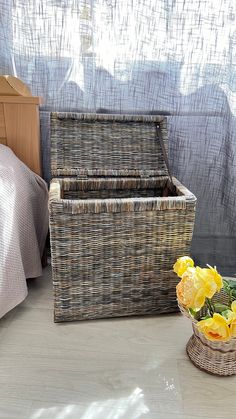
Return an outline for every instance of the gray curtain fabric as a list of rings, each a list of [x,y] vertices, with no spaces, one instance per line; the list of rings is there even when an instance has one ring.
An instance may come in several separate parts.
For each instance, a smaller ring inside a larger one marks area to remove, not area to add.
[[[235,187],[236,169],[235,153],[236,111],[236,5],[230,0],[41,0],[0,0],[0,73],[17,75],[29,85],[33,93],[44,97],[44,104],[41,111],[41,128],[44,174],[46,181],[50,179],[49,163],[50,157],[49,110],[67,110],[107,112],[163,113],[168,115],[170,145],[169,153],[173,173],[198,197],[197,216],[192,251],[197,262],[215,264],[225,273],[236,273],[236,225],[235,221],[236,193]]]

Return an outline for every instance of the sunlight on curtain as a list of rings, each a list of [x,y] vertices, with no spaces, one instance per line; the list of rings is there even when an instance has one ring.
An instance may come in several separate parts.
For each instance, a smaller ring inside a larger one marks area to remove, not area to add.
[[[170,157],[173,173],[198,196],[197,218],[192,250],[196,260],[218,265],[236,272],[236,218],[235,214],[236,200],[236,170],[235,151],[236,115],[236,4],[230,0],[49,0],[0,0],[1,13],[0,52],[0,72],[16,75],[29,84],[33,93],[44,98],[44,111],[57,110],[136,112],[161,112],[170,114],[168,119],[170,135]],[[45,178],[49,179],[49,164],[48,160],[49,140],[48,114],[42,114],[42,132],[44,171]]]
[[[173,0],[94,0],[68,1],[20,0],[10,1],[2,0],[3,8],[2,22],[5,29],[1,42],[8,57],[8,71],[22,78],[30,84],[35,94],[43,95],[48,105],[63,108],[79,107],[94,110],[98,108],[111,108],[117,110],[149,110],[160,109],[170,111],[192,110],[199,111],[205,103],[194,104],[194,110],[183,97],[193,93],[206,84],[216,84],[229,99],[232,112],[236,113],[235,102],[236,75],[235,71],[236,41],[235,18],[236,9],[231,0],[199,0],[195,1]],[[219,104],[212,101],[211,111],[219,112]]]

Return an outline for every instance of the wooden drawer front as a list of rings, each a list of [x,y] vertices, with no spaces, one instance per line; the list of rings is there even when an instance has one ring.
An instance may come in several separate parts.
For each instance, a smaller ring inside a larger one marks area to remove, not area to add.
[[[5,126],[5,122],[3,106],[0,102],[0,142],[3,143],[2,140],[3,137],[5,140],[6,134]]]

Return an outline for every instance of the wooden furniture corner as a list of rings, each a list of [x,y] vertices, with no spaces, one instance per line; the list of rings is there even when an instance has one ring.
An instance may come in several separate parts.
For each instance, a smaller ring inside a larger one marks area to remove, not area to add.
[[[20,80],[12,77],[13,76],[0,76],[0,143],[10,147],[20,160],[22,160],[31,170],[42,176],[41,165],[40,140],[39,107],[41,100],[39,97],[33,97],[30,92]],[[12,80],[16,83],[13,85]]]

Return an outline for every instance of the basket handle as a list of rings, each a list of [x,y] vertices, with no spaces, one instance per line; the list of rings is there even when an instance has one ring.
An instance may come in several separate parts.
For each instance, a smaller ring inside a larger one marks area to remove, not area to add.
[[[157,139],[159,139],[163,155],[164,159],[167,169],[170,182],[171,187],[171,191],[174,192],[176,191],[176,189],[174,185],[172,176],[171,172],[168,158],[164,143],[161,129],[159,125],[156,125],[156,135]]]

